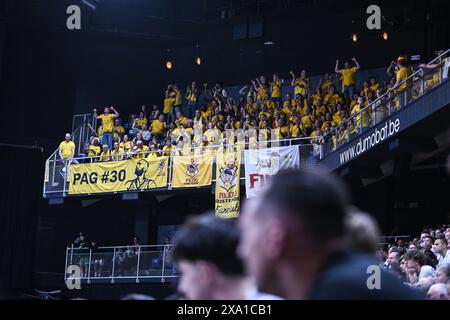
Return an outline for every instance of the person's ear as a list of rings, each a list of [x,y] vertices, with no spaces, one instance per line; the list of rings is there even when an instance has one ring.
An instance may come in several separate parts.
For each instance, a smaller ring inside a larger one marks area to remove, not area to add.
[[[286,245],[286,237],[287,239],[286,229],[283,222],[279,219],[273,219],[268,227],[267,226],[265,245],[266,249],[265,251],[268,256],[272,258],[278,258],[282,255]]]
[[[216,266],[213,264],[209,262],[205,261],[200,261],[198,262],[197,263],[197,275],[198,275],[197,279],[202,282],[203,285],[211,286],[214,282],[216,278],[218,270]]]

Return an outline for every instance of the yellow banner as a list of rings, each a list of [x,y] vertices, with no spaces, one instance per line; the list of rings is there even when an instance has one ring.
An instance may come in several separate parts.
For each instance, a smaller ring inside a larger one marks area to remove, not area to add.
[[[216,156],[216,176],[215,199],[215,208],[216,216],[227,219],[235,218],[239,217],[240,211],[240,158],[241,152],[223,152],[219,150]]]
[[[141,191],[158,188],[165,188],[168,184],[168,169],[169,157],[160,157],[152,159],[134,159],[116,162],[100,162],[85,164],[71,165],[70,176],[69,194],[86,194],[103,193],[123,191]]]
[[[207,186],[212,184],[212,158],[209,154],[204,154],[206,155],[192,156],[187,157],[179,156],[174,157],[173,163],[173,167],[172,188],[189,188],[196,187]]]

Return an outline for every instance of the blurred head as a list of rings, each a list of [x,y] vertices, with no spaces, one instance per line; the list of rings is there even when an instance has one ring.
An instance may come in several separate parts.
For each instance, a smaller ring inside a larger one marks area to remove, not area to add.
[[[272,177],[270,183],[263,192],[253,199],[246,202],[239,223],[242,237],[238,249],[239,256],[243,259],[247,272],[254,277],[260,290],[283,295],[284,288],[279,286],[279,278],[283,276],[283,272],[279,266],[283,264],[301,268],[310,263],[310,258],[317,256],[319,252],[325,255],[330,244],[343,239],[345,234],[344,219],[348,202],[348,196],[346,187],[334,177],[319,170],[299,169],[295,170],[285,170]]]
[[[67,142],[71,140],[71,134],[67,133],[66,133],[65,137],[65,141],[67,141]]]
[[[351,208],[349,212],[346,217],[345,221],[348,232],[350,242],[354,249],[362,252],[371,254],[375,254],[377,250],[377,241],[380,234],[379,228],[377,222],[370,214],[359,211],[357,208]]]
[[[119,150],[119,143],[117,142],[114,143],[114,148],[115,150]]]
[[[105,107],[104,110],[104,114],[106,114],[106,115],[110,113],[110,108],[109,107]]]
[[[431,286],[427,293],[427,299],[430,300],[450,300],[450,296],[449,296],[447,287],[445,284],[439,283],[440,284],[435,284]]]
[[[436,269],[435,282],[438,283],[446,284],[449,282],[450,278],[450,264],[445,264],[440,266]]]
[[[114,122],[114,123],[116,127],[119,126],[120,126],[120,121],[117,117]]]
[[[128,135],[124,135],[123,140],[124,142],[128,142],[129,140],[129,139]]]
[[[98,138],[94,138],[92,142],[94,146],[98,146],[99,144],[99,139]]]
[[[105,143],[102,147],[102,149],[105,153],[106,152],[109,150],[109,146],[106,144]]]
[[[345,69],[350,69],[350,64],[347,62],[346,61],[344,65]]]
[[[171,257],[177,264],[180,275],[178,287],[179,292],[184,295],[187,299],[193,300],[212,299],[216,290],[220,290],[220,284],[224,278],[234,279],[235,278],[240,278],[244,276],[242,263],[236,254],[236,250],[239,240],[239,233],[231,221],[218,218],[212,213],[190,219],[180,230],[174,237],[173,246]]]

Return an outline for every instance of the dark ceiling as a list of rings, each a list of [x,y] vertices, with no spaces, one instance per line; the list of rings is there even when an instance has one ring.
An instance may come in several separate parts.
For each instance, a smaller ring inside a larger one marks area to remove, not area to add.
[[[242,19],[246,17],[269,15],[273,18],[286,19],[297,19],[302,16],[327,15],[350,11],[363,13],[355,16],[355,20],[364,18],[364,10],[373,1],[322,0],[165,0],[1,0],[0,5],[0,22],[34,28],[47,28],[64,30],[67,17],[66,8],[73,3],[80,6],[82,10],[83,32],[112,33],[124,36],[139,37],[158,40],[164,45],[181,45],[190,44],[201,39],[203,33],[211,31],[210,24]],[[402,1],[393,1],[381,0],[376,3],[390,13],[385,15],[386,22],[396,29],[421,28],[423,24],[423,14],[428,11],[434,22],[447,26],[448,1],[439,0],[421,1],[416,0]],[[82,2],[90,2],[94,4],[96,10]]]

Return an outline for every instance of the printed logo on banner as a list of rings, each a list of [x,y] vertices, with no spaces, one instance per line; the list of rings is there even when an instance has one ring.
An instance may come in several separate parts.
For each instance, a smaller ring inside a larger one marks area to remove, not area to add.
[[[237,173],[238,169],[236,165],[234,160],[229,162],[226,166],[227,167],[220,168],[219,173],[220,171],[220,187],[228,192],[233,188],[236,186],[238,177],[237,178]]]
[[[192,160],[191,158],[191,163],[188,163],[186,166],[186,173],[189,177],[194,178],[198,175],[199,171],[198,167],[198,163],[197,159],[193,158]]]
[[[133,179],[126,182],[127,186],[129,184],[127,191],[134,190],[143,190],[151,188],[152,184],[156,188],[158,187],[157,186],[156,182],[152,179],[150,179],[145,176],[149,168],[149,163],[145,160],[141,159],[143,160],[138,161],[136,165],[134,173],[136,177]]]

